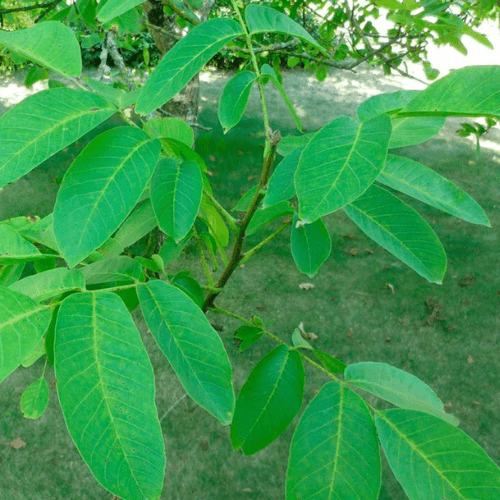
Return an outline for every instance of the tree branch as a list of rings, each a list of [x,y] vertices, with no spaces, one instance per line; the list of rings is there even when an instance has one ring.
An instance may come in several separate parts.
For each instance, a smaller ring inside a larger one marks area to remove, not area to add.
[[[52,2],[48,2],[44,3],[21,7],[17,7],[0,9],[0,15],[16,12],[20,12],[41,9],[50,8],[54,7],[63,0],[53,0]]]

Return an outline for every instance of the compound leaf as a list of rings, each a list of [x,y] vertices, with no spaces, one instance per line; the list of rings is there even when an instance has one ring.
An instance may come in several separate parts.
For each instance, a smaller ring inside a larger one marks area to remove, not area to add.
[[[410,500],[449,500],[487,500],[500,497],[500,470],[479,445],[459,429],[436,417],[415,411],[399,409],[376,412],[376,424],[380,441],[391,468]]]
[[[224,425],[228,425],[231,421],[234,405],[234,396],[232,384],[232,372],[229,360],[221,339],[199,307],[183,292],[177,288],[158,280],[139,286],[138,293],[145,320],[158,345],[169,361],[189,396],[197,403],[208,411]]]
[[[290,349],[284,344],[276,348],[259,361],[250,374],[239,394],[237,399],[233,421],[231,427],[231,442],[235,450],[242,448],[244,454],[249,455],[261,450],[278,437],[289,425],[300,409],[302,403],[304,380],[305,376],[301,358],[298,352]]]
[[[416,410],[431,414],[454,425],[458,425],[458,420],[453,416],[445,413],[443,403],[429,386],[413,375],[390,365],[384,363],[370,362],[363,362],[349,365],[344,372],[344,380],[401,408]]]
[[[135,206],[152,175],[160,152],[160,143],[157,139],[152,140],[141,130],[130,127],[116,127],[94,138],[76,159],[66,173],[57,197],[54,212],[54,231],[59,249],[72,268],[104,243],[118,228]]]
[[[49,390],[48,385],[44,377],[42,377],[31,384],[26,388],[21,397],[21,410],[25,418],[32,419],[37,419],[41,417],[47,408],[49,400]]]
[[[106,100],[92,93],[65,88],[56,88],[47,90],[28,97],[12,108],[0,117],[0,135],[2,139],[2,147],[0,151],[0,188],[16,180],[30,171],[51,156],[64,148],[91,130],[111,116],[116,110],[112,105],[108,104]]]
[[[25,359],[30,352],[37,347],[50,322],[51,312],[49,308],[42,306],[29,297],[0,285],[0,382],[13,372]]]
[[[387,164],[376,180],[392,188],[457,217],[472,223],[490,226],[489,220],[481,206],[469,195],[453,183],[420,163],[410,159],[393,155],[388,155]]]
[[[250,71],[242,71],[228,81],[223,90],[219,103],[218,111],[219,119],[225,133],[239,123],[243,115],[247,105],[252,87],[256,79],[256,75]]]
[[[0,44],[51,70],[67,76],[80,76],[82,69],[82,61],[79,43],[73,31],[63,24],[55,21],[47,21],[32,26],[28,28],[14,31],[0,31]]]
[[[335,381],[325,385],[307,407],[298,424],[292,439],[286,485],[286,500],[332,500],[351,500],[355,498],[361,500],[377,500],[381,482],[381,469],[379,449],[374,421],[364,401],[356,393]]]
[[[412,208],[387,191],[377,186],[373,185],[360,197],[344,209],[346,213],[365,234],[409,266],[416,272],[432,283],[441,283],[446,270],[446,254],[437,236],[430,225]]]
[[[299,202],[299,218],[306,224],[343,207],[360,196],[373,183],[385,164],[391,131],[390,117],[381,115],[361,124],[352,118],[343,116],[336,119],[318,131],[302,152],[295,175],[295,186]]]
[[[191,161],[180,163],[174,159],[170,158],[161,160],[158,164],[152,178],[150,195],[154,211],[161,230],[178,242],[188,234],[196,218],[200,207],[203,190],[203,181],[201,172],[197,164]]]
[[[142,115],[149,114],[167,102],[185,86],[221,48],[236,37],[243,34],[241,26],[232,19],[219,18],[209,20],[195,27],[170,50],[166,54],[147,80],[135,108],[136,112]]]
[[[55,369],[59,399],[68,430],[81,455],[100,484],[117,496],[132,500],[159,499],[163,483],[165,464],[164,442],[155,404],[154,373],[139,332],[121,299],[115,294],[108,292],[77,293],[68,297],[61,304],[57,320],[55,344]]]

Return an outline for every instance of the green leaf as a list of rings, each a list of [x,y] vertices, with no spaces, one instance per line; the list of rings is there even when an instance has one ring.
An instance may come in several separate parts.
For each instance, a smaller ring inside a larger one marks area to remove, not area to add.
[[[57,197],[54,212],[54,231],[59,249],[71,267],[75,266],[106,241],[118,228],[135,206],[151,177],[160,152],[160,144],[158,140],[152,140],[141,130],[130,127],[116,127],[100,135],[91,141],[75,160],[65,175]]]
[[[337,359],[329,354],[324,352],[320,350],[314,349],[313,352],[315,356],[320,362],[329,372],[334,373],[344,373],[346,366],[343,362]]]
[[[252,87],[256,79],[256,75],[250,71],[242,71],[229,80],[224,87],[219,103],[218,112],[219,120],[223,128],[225,134],[232,128],[238,124],[242,118],[247,105]]]
[[[138,114],[145,115],[149,114],[167,102],[185,86],[221,48],[236,37],[243,34],[241,26],[235,21],[231,19],[218,18],[209,20],[195,27],[170,50],[166,54],[147,80],[137,103],[135,110]]]
[[[89,78],[85,78],[86,83],[96,92],[118,108],[121,109],[127,108],[135,103],[140,93],[141,89],[136,90],[128,93],[122,89],[113,87],[114,86]]]
[[[426,141],[437,134],[441,129],[445,122],[445,117],[408,117],[404,118],[396,117],[392,117],[392,132],[389,144],[389,148],[397,148],[419,144]],[[420,93],[419,91],[399,91],[391,93],[387,93],[374,96],[365,101],[358,106],[356,113],[361,121],[366,121],[379,115],[387,113],[394,114],[402,108]]]
[[[241,325],[236,331],[234,335],[235,342],[238,346],[239,352],[242,352],[249,348],[261,338],[264,332],[261,328],[247,325]],[[239,345],[237,344],[239,340]]]
[[[309,350],[313,350],[313,348],[309,342],[303,337],[301,331],[297,327],[293,332],[291,337],[292,343],[295,348],[300,348]]]
[[[377,412],[376,421],[379,438],[391,468],[410,500],[452,500],[489,500],[500,496],[500,470],[480,446],[462,431],[433,416],[410,410],[393,409]]]
[[[37,66],[33,66],[27,74],[24,83],[27,88],[31,88],[34,84],[38,82],[49,78],[49,72],[45,68],[41,68]]]
[[[9,289],[4,286],[0,286],[0,383],[13,372],[24,360],[31,351],[38,345],[50,322],[51,312],[49,308],[40,305],[30,298],[18,292]]]
[[[57,268],[26,277],[10,286],[10,289],[24,294],[30,297],[37,302],[42,302],[68,291],[85,289],[85,281],[84,276],[81,271],[77,269],[69,270],[65,268]]]
[[[293,258],[299,271],[307,275],[312,278],[316,275],[320,267],[330,255],[332,247],[331,238],[322,219],[318,219],[312,223],[297,227],[297,216],[295,213],[291,231],[291,249]]]
[[[328,56],[328,54],[318,42],[312,38],[310,34],[301,26],[286,15],[274,9],[263,5],[251,4],[246,7],[245,12],[245,18],[250,34],[276,32],[285,34],[300,38],[314,46],[324,54]]]
[[[188,234],[196,218],[200,207],[203,190],[203,181],[201,172],[197,164],[191,161],[180,163],[170,158],[160,160],[152,177],[150,194],[153,207],[158,223],[162,231],[174,238],[177,243]]]
[[[158,225],[151,201],[150,199],[146,199],[139,207],[134,210],[121,226],[114,237],[122,246],[124,248],[131,246],[154,229]]]
[[[286,157],[299,147],[303,147],[307,145],[317,132],[313,132],[311,133],[305,134],[298,136],[286,136],[282,138],[278,145],[278,149],[277,150],[279,154]]]
[[[229,243],[229,237],[230,239],[229,231],[225,223],[224,219],[207,197],[202,197],[201,207],[206,217],[206,221],[209,226],[210,232],[219,243],[222,247],[226,247]]]
[[[237,203],[232,210],[235,211],[240,211],[245,212],[250,208],[251,204],[252,201],[258,188],[258,184],[257,184],[244,193],[244,194]]]
[[[381,469],[379,448],[375,426],[371,415],[364,401],[355,393],[339,383],[331,382],[326,384],[307,407],[298,424],[292,439],[286,484],[286,500],[319,500],[377,500],[381,484]]]
[[[162,153],[166,156],[174,158],[180,161],[192,161],[196,163],[199,167],[202,172],[206,172],[207,168],[205,163],[202,157],[192,149],[184,143],[172,138],[162,138],[161,142],[163,146]]]
[[[22,362],[22,366],[25,368],[32,366],[39,358],[46,354],[45,349],[45,339],[43,338],[38,344],[26,357]]]
[[[8,265],[4,266],[0,266],[0,285],[9,286],[19,280],[19,279],[23,272],[25,266],[25,262],[20,264]]]
[[[299,218],[305,223],[310,223],[325,215],[336,211],[362,195],[377,177],[385,164],[391,131],[391,119],[384,114],[361,124],[355,120],[344,116],[336,119],[318,131],[302,152],[295,176],[295,185],[299,203]]]
[[[4,265],[15,264],[45,258],[45,256],[33,245],[20,236],[18,232],[12,227],[6,224],[0,224],[0,265]]]
[[[169,117],[167,118],[153,118],[146,123],[146,128],[152,132],[155,137],[162,139],[174,139],[184,144],[190,148],[194,145],[194,131],[184,120],[173,117]]]
[[[397,368],[384,363],[368,362],[350,364],[346,369],[344,375],[344,380],[401,408],[421,411],[433,415],[454,425],[458,425],[458,420],[453,416],[445,413],[443,403],[429,386],[413,375]]]
[[[231,365],[221,339],[199,307],[184,293],[175,287],[158,280],[154,280],[140,286],[138,292],[145,320],[158,345],[169,361],[186,391],[193,400],[208,411],[224,425],[228,425],[231,421],[234,405]]]
[[[32,419],[37,419],[41,417],[47,408],[49,400],[49,390],[48,385],[44,377],[42,377],[28,386],[23,393],[21,399],[21,410],[25,418]]]
[[[101,283],[116,282],[137,282],[141,281],[143,275],[141,266],[138,261],[126,256],[120,256],[112,258],[104,259],[88,265],[79,269],[85,277],[85,281],[87,285],[92,285]]]
[[[453,71],[445,77],[435,82],[429,86],[413,99],[400,111],[399,116],[425,115],[432,116],[493,116],[500,117],[500,94],[499,90],[500,72],[500,66],[471,66]]]
[[[0,118],[0,134],[2,138],[2,146],[0,154],[0,187],[16,180],[30,171],[51,156],[75,141],[104,121],[113,114],[116,110],[103,99],[91,93],[65,88],[58,88],[41,92],[28,97],[5,113]]]
[[[162,246],[160,250],[159,254],[165,266],[166,266],[173,261],[179,258],[183,250],[188,243],[192,239],[193,233],[191,230],[186,237],[180,242],[177,244],[173,238],[167,237]]]
[[[291,216],[294,212],[293,207],[287,202],[282,202],[264,209],[260,209],[256,211],[247,229],[246,234],[251,235],[255,233],[272,221],[285,216]]]
[[[193,278],[189,276],[181,275],[176,275],[171,281],[172,284],[181,290],[201,309],[203,305],[204,301],[204,295],[203,290],[198,282]]]
[[[74,32],[68,27],[61,23],[53,21],[48,21],[33,25],[29,28],[9,32],[0,30],[0,46],[2,45],[51,70],[67,76],[80,76],[82,69],[82,62],[79,44]]]
[[[446,270],[446,255],[441,243],[431,227],[416,211],[382,188],[372,185],[367,192],[344,209],[347,214],[363,232],[430,282],[441,284]]]
[[[480,205],[464,191],[453,183],[427,167],[410,159],[389,154],[387,162],[377,180],[391,188],[406,194],[423,202],[469,222],[490,227],[490,223],[486,214]]]
[[[266,196],[263,200],[263,207],[265,208],[290,199],[295,193],[294,176],[304,147],[298,147],[284,158],[278,165],[269,180]]]
[[[146,0],[108,0],[102,7],[98,12],[97,16],[100,22],[104,24],[108,22],[141,4]]]
[[[261,69],[262,75],[265,77],[269,77],[276,88],[279,92],[283,99],[287,107],[295,122],[297,129],[302,133],[302,127],[300,119],[293,106],[283,86],[280,82],[276,73],[272,67],[267,64],[264,64]]]
[[[302,403],[304,382],[305,376],[301,358],[297,351],[291,350],[285,345],[280,345],[259,361],[250,374],[242,388],[237,398],[233,421],[231,427],[231,439],[232,445],[235,450],[242,448],[244,455],[253,454],[267,446],[285,431],[299,411]]]
[[[115,495],[129,500],[159,499],[163,483],[165,464],[164,442],[155,404],[155,387],[153,370],[139,332],[124,304],[118,296],[110,292],[75,293],[62,301],[57,321],[55,347],[55,370],[59,400],[68,430],[82,457],[99,483]]]

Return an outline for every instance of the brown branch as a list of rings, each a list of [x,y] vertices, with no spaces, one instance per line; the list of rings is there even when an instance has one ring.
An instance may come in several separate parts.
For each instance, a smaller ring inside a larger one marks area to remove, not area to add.
[[[268,181],[278,146],[281,136],[278,131],[273,133],[269,131],[270,136],[269,141],[269,148],[265,156],[261,177],[257,189],[256,193],[249,208],[242,219],[233,248],[231,257],[216,285],[216,289],[223,289],[226,284],[233,273],[239,266],[244,255],[243,248],[247,229],[264,196],[262,190]],[[208,294],[201,309],[205,312],[214,305],[214,301],[221,292],[219,291],[213,291]]]
[[[29,6],[19,7],[0,9],[0,15],[16,12],[27,11],[47,8],[55,6],[63,0],[53,0],[52,2],[48,2]]]

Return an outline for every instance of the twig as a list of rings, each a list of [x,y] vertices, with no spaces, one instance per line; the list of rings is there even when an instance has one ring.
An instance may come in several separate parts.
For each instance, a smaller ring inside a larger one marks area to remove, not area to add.
[[[42,20],[46,15],[56,7],[57,7],[58,4],[62,2],[62,0],[55,0],[51,5],[47,6],[47,8],[36,18],[34,22],[35,24]]]
[[[189,395],[186,392],[185,394],[170,406],[163,415],[160,419],[160,422],[162,422],[171,411],[181,402]]]
[[[110,69],[108,65],[107,64],[107,60],[109,52],[107,41],[108,41],[107,37],[105,37],[103,41],[102,48],[100,56],[100,63],[96,77],[96,80],[101,81],[103,77],[106,73],[107,71],[109,74]]]
[[[108,31],[107,36],[107,47],[112,58],[115,64],[119,69],[121,73],[124,77],[127,84],[130,90],[134,90],[138,87],[132,82],[132,76],[130,70],[126,67],[122,56],[119,51],[115,40],[113,31]]]
[[[44,3],[21,7],[17,7],[0,9],[0,15],[16,12],[36,10],[39,9],[43,9],[54,6],[61,2],[63,0],[53,0],[52,2],[48,2]]]

